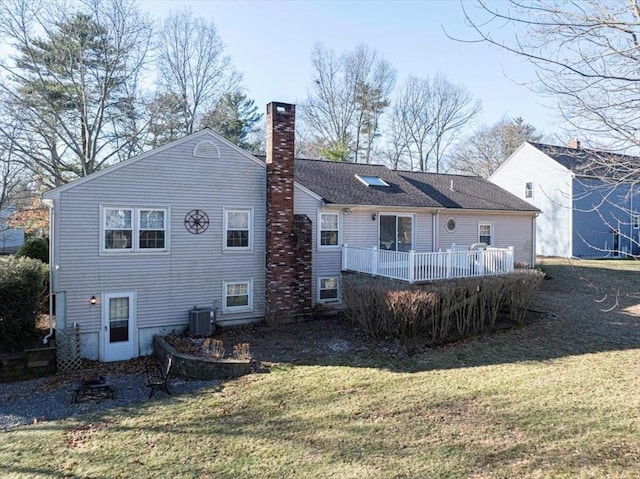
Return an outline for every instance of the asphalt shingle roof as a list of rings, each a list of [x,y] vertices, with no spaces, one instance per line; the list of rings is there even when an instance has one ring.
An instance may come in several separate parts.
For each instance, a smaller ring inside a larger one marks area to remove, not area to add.
[[[472,176],[412,172],[411,172],[398,172],[405,178],[424,193],[439,203],[442,207],[454,209],[454,208],[484,210],[535,211],[539,211],[536,207],[520,198],[483,178]]]
[[[560,146],[531,142],[530,144],[560,164],[574,173],[581,176],[593,176],[614,179],[637,179],[638,173],[640,169],[640,158],[638,157],[582,148],[574,148],[566,146]]]
[[[321,197],[328,203],[354,205],[406,206],[415,207],[438,207],[437,202],[421,193],[418,189],[395,172],[383,166],[321,160],[309,160],[297,159],[295,163],[295,180]],[[378,176],[390,186],[366,186],[356,178],[356,174],[361,175]]]
[[[315,160],[297,159],[295,165],[295,178],[297,182],[321,197],[327,204],[416,207],[514,211],[538,211],[535,207],[523,200],[482,178],[457,175],[393,171],[384,166]],[[377,176],[389,184],[389,187],[377,186],[367,186],[356,178],[355,174],[362,175]]]

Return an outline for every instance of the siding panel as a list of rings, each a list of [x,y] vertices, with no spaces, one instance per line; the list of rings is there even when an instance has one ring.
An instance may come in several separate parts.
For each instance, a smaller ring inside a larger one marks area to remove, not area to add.
[[[139,328],[164,327],[187,325],[189,308],[212,306],[215,302],[219,308],[218,320],[222,322],[264,317],[265,199],[266,177],[265,168],[211,135],[220,150],[220,158],[194,158],[191,154],[196,143],[203,139],[199,136],[61,192],[56,206],[59,234],[56,250],[56,289],[67,292],[67,324],[78,322],[83,333],[100,331],[100,306],[89,306],[88,300],[93,295],[100,297],[101,293],[137,291],[137,319]],[[100,205],[169,208],[169,253],[113,254],[100,252]],[[223,251],[223,208],[253,208],[253,247],[252,251],[234,252]],[[253,279],[253,312],[222,315],[222,281],[240,281]],[[203,209],[209,216],[210,224],[207,231],[199,235],[190,234],[184,227],[184,216],[192,209]]]
[[[440,214],[438,222],[439,240],[439,247],[443,250],[451,248],[453,244],[467,246],[478,242],[478,223],[493,223],[493,246],[501,248],[514,247],[515,262],[532,264],[532,240],[533,230],[532,217],[528,215],[501,214],[473,213],[463,211],[457,212],[449,210]],[[457,225],[455,231],[451,232],[446,230],[446,222],[448,218],[455,218]]]
[[[568,257],[572,255],[571,243],[572,219],[572,206],[571,173],[558,163],[531,145],[525,143],[489,180],[539,208],[541,212],[536,221],[536,251],[538,255]],[[528,181],[533,183],[533,198],[525,198],[525,185]]]

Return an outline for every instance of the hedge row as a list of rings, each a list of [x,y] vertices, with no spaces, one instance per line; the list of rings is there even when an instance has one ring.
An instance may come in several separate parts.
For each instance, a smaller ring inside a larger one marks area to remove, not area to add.
[[[461,279],[425,285],[410,285],[392,280],[364,275],[344,275],[342,287],[347,316],[367,333],[374,336],[399,339],[409,351],[428,341],[443,341],[456,337],[463,337],[495,329],[500,310],[508,310],[510,319],[516,323],[522,323],[534,293],[544,276],[542,272],[535,270],[521,270],[506,275]]]
[[[18,258],[14,257],[0,258],[0,340],[3,348],[16,346],[33,337],[35,330],[38,309],[42,295],[46,293],[47,288],[48,268],[41,261],[25,257]]]

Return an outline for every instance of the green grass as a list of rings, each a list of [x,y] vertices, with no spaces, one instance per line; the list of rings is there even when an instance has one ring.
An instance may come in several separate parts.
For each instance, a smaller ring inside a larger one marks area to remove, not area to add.
[[[635,296],[640,290],[637,262],[567,262],[545,260],[542,266],[553,279],[545,282],[534,307],[557,315],[522,328],[438,348],[410,358],[390,360],[371,353],[341,356],[330,364],[280,367],[267,374],[254,375],[226,383],[221,390],[205,390],[193,395],[166,398],[133,408],[115,410],[103,415],[37,424],[0,434],[0,477],[44,477],[105,478],[131,477],[228,478],[638,478],[640,466],[640,302]],[[606,312],[614,298],[619,302],[613,311]]]

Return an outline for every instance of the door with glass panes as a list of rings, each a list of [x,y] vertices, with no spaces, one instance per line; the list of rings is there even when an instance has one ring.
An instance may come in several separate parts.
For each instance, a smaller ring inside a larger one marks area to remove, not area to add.
[[[104,362],[127,360],[136,356],[136,340],[135,333],[136,329],[135,310],[135,293],[109,293],[103,295],[102,312],[102,326],[103,360]]]
[[[379,214],[379,249],[383,250],[394,251],[407,252],[414,249],[413,242],[413,215],[389,214]]]

